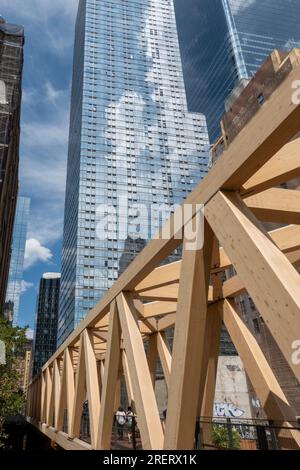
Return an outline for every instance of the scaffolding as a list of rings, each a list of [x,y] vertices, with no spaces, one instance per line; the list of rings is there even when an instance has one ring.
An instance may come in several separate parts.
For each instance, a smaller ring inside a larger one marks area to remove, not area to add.
[[[21,83],[22,78],[23,60],[24,31],[23,27],[6,23],[4,19],[0,16],[0,314],[2,309],[5,297],[11,249],[11,241],[18,188],[19,145],[20,127]]]

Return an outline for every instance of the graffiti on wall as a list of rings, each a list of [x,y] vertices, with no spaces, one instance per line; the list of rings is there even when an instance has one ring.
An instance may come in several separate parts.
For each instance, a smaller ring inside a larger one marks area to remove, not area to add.
[[[218,417],[235,418],[239,418],[244,415],[244,411],[240,409],[233,404],[231,403],[224,402],[222,403],[215,403],[214,406],[214,416]]]

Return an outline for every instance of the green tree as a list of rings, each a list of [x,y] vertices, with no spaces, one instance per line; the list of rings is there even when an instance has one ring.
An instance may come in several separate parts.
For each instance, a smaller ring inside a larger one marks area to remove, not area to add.
[[[7,320],[0,318],[0,340],[5,344],[5,363],[0,365],[0,447],[4,445],[5,440],[7,437],[4,431],[4,425],[6,418],[10,415],[14,415],[22,413],[24,411],[25,401],[24,395],[19,388],[19,373],[17,370],[18,361],[22,353],[22,349],[26,341],[26,331],[28,327],[22,328],[12,326]]]
[[[227,427],[224,425],[219,425],[215,424],[213,427],[212,438],[214,444],[218,447],[222,449],[227,449],[230,447],[229,442],[229,435]],[[232,430],[232,438],[233,448],[235,449],[239,449],[240,447],[240,442],[241,440],[240,435],[237,430],[237,429],[233,427]]]

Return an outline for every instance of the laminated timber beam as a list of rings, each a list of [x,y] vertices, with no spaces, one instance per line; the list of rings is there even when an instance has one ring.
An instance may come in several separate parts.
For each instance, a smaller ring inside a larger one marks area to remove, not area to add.
[[[236,192],[218,192],[207,205],[205,216],[233,263],[239,277],[244,284],[277,343],[296,377],[300,380],[300,367],[292,361],[292,344],[299,339],[300,327],[300,277],[298,273],[285,256],[274,244],[267,233]],[[220,223],[225,218],[227,224]],[[284,331],[282,325],[282,319],[284,319]]]
[[[143,343],[138,326],[135,307],[132,299],[129,294],[123,293],[117,297],[117,304],[121,326],[124,337],[125,349],[128,362],[128,368],[132,386],[135,402],[136,412],[139,418],[139,426],[143,449],[161,449],[163,445],[163,433],[149,369]]]
[[[167,387],[169,386],[169,381],[171,370],[171,364],[172,358],[170,350],[165,333],[166,332],[158,332],[157,335],[157,347],[164,374],[164,376]]]
[[[245,199],[245,203],[249,207],[259,220],[266,222],[271,222],[285,224],[300,224],[300,191],[296,190],[283,189],[279,188],[272,188]]]
[[[134,295],[145,300],[159,299],[164,298],[166,306],[172,302],[165,299],[171,298],[173,302],[177,299],[181,265],[181,260],[177,262],[157,268],[140,284],[134,290]],[[280,250],[286,253],[300,249],[300,226],[291,224],[269,232],[270,236],[277,245]],[[222,247],[219,248],[219,258],[217,263],[214,259],[212,263],[211,274],[214,274],[232,267],[232,263]],[[144,304],[144,313],[140,312],[142,316],[147,317],[156,316],[154,303]],[[294,199],[294,207],[293,212],[300,207],[296,204],[299,204],[300,190]],[[276,198],[272,205],[273,209],[276,205],[276,202],[280,196],[282,191],[291,191],[287,190],[280,190],[273,194]],[[164,288],[160,282],[160,277],[164,278]],[[292,213],[288,208],[287,204],[285,204],[285,211]],[[169,285],[166,281],[168,275],[171,277]],[[244,200],[248,206],[248,199]],[[254,199],[249,198],[250,202]],[[275,214],[276,209],[273,210]]]
[[[193,449],[198,402],[198,395],[203,359],[205,352],[205,329],[207,313],[207,297],[214,237],[206,222],[204,234],[204,247],[199,250],[188,250],[186,243],[184,246],[176,317],[171,372],[169,382],[169,390],[164,445],[164,449]]]
[[[111,441],[113,421],[114,405],[115,400],[114,395],[117,385],[120,365],[121,355],[120,345],[121,341],[121,330],[116,301],[111,303],[110,312],[110,324],[108,336],[108,341],[106,353],[105,365],[102,390],[99,425],[99,433],[97,439],[97,449],[109,450],[111,447]]]
[[[156,374],[157,369],[158,351],[158,335],[157,333],[150,335],[148,342],[147,359],[153,388],[155,388]]]
[[[300,177],[300,169],[299,165],[300,153],[300,138],[298,138],[288,143],[277,153],[256,173],[244,184],[240,191],[241,196],[253,195],[254,194],[287,182],[293,179]]]
[[[238,275],[237,275],[230,278],[223,283],[222,288],[222,298],[228,298],[235,297],[247,291],[246,286],[242,282]],[[295,250],[297,251],[286,253],[286,257],[294,267],[299,267],[300,263],[300,250]]]
[[[292,104],[291,99],[291,93],[293,82],[299,79],[299,69],[295,68],[261,108],[255,116],[244,128],[225,151],[207,175],[184,202],[184,204],[206,204],[216,193],[220,189],[237,190],[257,172],[286,144],[299,132],[300,112],[300,104]],[[80,334],[86,327],[92,327],[108,313],[110,304],[122,291],[131,291],[181,244],[181,240],[176,238],[177,233],[183,229],[175,224],[173,215],[160,232],[166,233],[170,227],[170,237],[165,239],[156,236],[132,262],[104,297],[91,311],[50,360],[51,361],[61,355],[67,345],[71,346],[77,341]],[[196,214],[196,206],[192,214]],[[176,225],[176,233],[173,231]],[[49,360],[45,366],[49,365]]]
[[[295,374],[299,378],[299,367],[291,365],[292,341],[299,336],[300,308],[299,275],[291,264],[299,265],[300,241],[300,225],[292,225],[267,233],[254,215],[265,217],[261,211],[268,211],[270,219],[284,217],[286,222],[297,222],[297,193],[271,189],[275,182],[281,184],[283,178],[298,174],[296,158],[298,141],[290,141],[299,131],[300,105],[291,103],[291,86],[299,73],[299,66],[283,82],[229,146],[205,178],[182,204],[193,205],[189,220],[179,223],[176,213],[160,232],[165,234],[170,227],[170,236],[165,239],[157,237],[148,244],[95,307],[45,365],[41,376],[32,383],[29,398],[37,402],[28,406],[29,420],[66,449],[97,448],[110,448],[112,414],[119,402],[119,379],[122,368],[126,379],[127,394],[135,409],[144,449],[193,449],[196,418],[199,412],[211,414],[221,319],[215,312],[225,296],[233,296],[245,289],[252,298]],[[154,388],[155,366],[158,351],[163,359],[165,377],[168,384],[168,408],[164,431],[160,421]],[[203,248],[196,251],[187,250],[187,231],[184,226],[194,218],[200,204],[205,205],[206,235]],[[89,446],[79,440],[80,422],[83,402],[88,395],[92,442]],[[161,266],[169,255],[182,244],[181,231],[185,236],[182,261]],[[175,326],[175,336],[172,353],[165,342],[165,332]],[[232,266],[238,275],[224,282],[221,272]],[[289,409],[282,406],[282,422],[288,422],[291,416]],[[67,432],[63,432],[65,410],[67,414]],[[277,204],[272,200],[272,194],[282,194],[285,198],[276,196]],[[284,158],[288,163],[284,171]],[[238,336],[234,327],[232,335]],[[243,340],[237,337],[237,344]]]
[[[233,301],[225,300],[222,306],[224,323],[234,343],[238,353],[242,360],[246,371],[258,397],[261,402],[264,409],[269,420],[273,420],[280,423],[288,428],[294,428],[293,423],[296,413],[291,407],[255,338],[248,328],[242,320]],[[300,449],[300,430],[291,429],[287,431]]]

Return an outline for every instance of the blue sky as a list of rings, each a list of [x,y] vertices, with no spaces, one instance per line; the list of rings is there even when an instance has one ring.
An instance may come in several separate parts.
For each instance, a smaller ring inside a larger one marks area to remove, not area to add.
[[[19,321],[21,325],[29,324],[32,329],[34,324],[38,284],[42,273],[49,271],[60,271],[60,256],[62,237],[64,205],[65,177],[66,170],[71,80],[74,26],[78,0],[0,0],[0,13],[8,22],[22,24],[25,29],[26,40],[24,53],[23,94],[21,126],[20,175],[20,195],[31,197],[31,210],[27,240],[24,278],[26,291],[22,295],[20,308]]]

